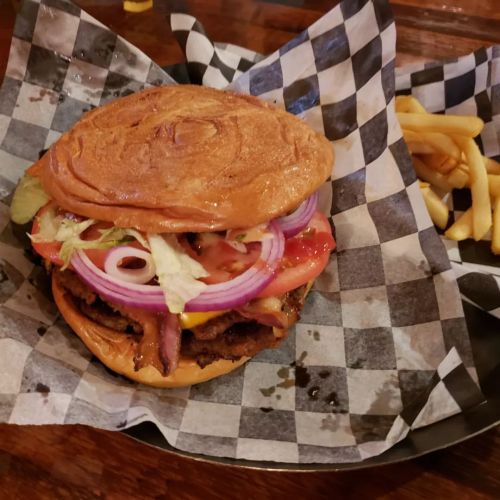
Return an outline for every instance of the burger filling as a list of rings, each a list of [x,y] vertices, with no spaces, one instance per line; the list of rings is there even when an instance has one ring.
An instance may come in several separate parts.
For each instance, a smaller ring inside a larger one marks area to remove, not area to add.
[[[151,364],[164,375],[174,371],[181,355],[195,359],[202,367],[218,359],[236,360],[244,356],[253,356],[263,349],[277,346],[286,336],[287,329],[297,321],[310,283],[323,271],[335,246],[328,220],[316,209],[317,195],[313,195],[289,215],[255,227],[211,233],[150,234],[131,228],[122,228],[67,212],[46,197],[36,179],[26,175],[15,194],[10,214],[15,222],[26,223],[36,212],[30,236],[34,248],[53,271],[54,280],[62,287],[83,315],[102,326],[130,337],[136,344],[134,362],[136,371]]]
[[[298,320],[308,285],[303,285],[298,288],[284,294],[275,301],[279,304],[279,310],[269,310],[266,306],[267,299],[258,300],[251,304],[253,317],[244,316],[236,310],[226,312],[194,327],[183,328],[181,332],[181,355],[196,359],[201,368],[218,359],[236,360],[244,356],[252,357],[264,349],[278,346],[287,334],[287,328]],[[69,270],[54,269],[53,274],[58,283],[70,296],[80,311],[90,319],[107,328],[133,336],[139,347],[144,343],[144,329],[142,320],[133,319],[133,312],[125,308],[107,302],[81,281],[75,273]],[[135,368],[140,369],[143,365],[140,359],[135,358]],[[273,327],[270,323],[278,324],[284,328]],[[270,319],[275,314],[275,320]]]

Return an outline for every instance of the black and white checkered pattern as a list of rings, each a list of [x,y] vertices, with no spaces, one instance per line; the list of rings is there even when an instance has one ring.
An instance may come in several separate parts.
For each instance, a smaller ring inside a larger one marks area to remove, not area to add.
[[[396,70],[396,86],[397,94],[411,94],[418,98],[429,111],[439,113],[480,116],[486,124],[476,142],[486,156],[500,160],[500,46],[480,49],[470,55],[442,63],[414,65]],[[491,235],[489,232],[481,242],[470,240],[455,242],[443,238],[450,259],[453,263],[463,298],[486,310],[496,317],[500,319],[500,257],[491,253]],[[450,203],[451,213],[449,226],[471,205],[470,190],[454,190]]]
[[[418,397],[413,393],[402,411],[397,417],[388,431],[384,440],[376,441],[369,437],[366,443],[360,443],[359,449],[362,458],[368,458],[383,452],[398,442],[411,431],[431,424],[443,419],[474,407],[484,402],[484,397],[463,363],[455,347],[453,347],[435,372],[424,375],[423,382],[418,380],[418,376],[412,381],[422,387],[414,391],[418,393]],[[439,416],[433,411],[434,407],[440,407]],[[370,429],[365,429],[369,436]]]
[[[132,45],[71,3],[46,0],[30,0],[23,3],[15,25],[8,65],[0,96],[0,149],[1,178],[11,185],[17,182],[25,167],[38,158],[39,152],[46,148],[76,121],[84,112],[118,97],[155,85],[175,83],[170,77]]]
[[[185,52],[187,60],[186,65],[191,83],[220,88],[224,88],[264,57],[252,51],[230,44],[213,43],[207,36],[203,27],[194,17],[184,14],[175,14],[171,19],[171,28],[177,40]]]
[[[231,81],[231,89],[257,95],[296,114],[333,141],[337,162],[331,180],[321,189],[320,204],[334,224],[339,249],[315,284],[299,322],[280,349],[263,351],[250,362],[229,375],[195,387],[161,391],[131,383],[103,368],[58,317],[44,287],[43,273],[22,253],[21,230],[9,225],[7,205],[0,205],[0,255],[2,266],[0,289],[0,364],[6,376],[0,378],[0,420],[15,423],[83,423],[108,429],[120,429],[144,421],[154,421],[172,445],[191,452],[239,458],[288,462],[353,462],[379,453],[405,436],[409,428],[439,420],[476,404],[480,397],[457,285],[445,251],[423,205],[413,168],[394,113],[395,28],[387,2],[379,0],[348,0],[339,5],[296,38],[264,59],[231,46],[225,48],[210,42],[194,18],[175,14],[171,22],[187,55],[189,68],[202,84],[220,87]],[[6,82],[0,90],[0,186],[7,197],[25,167],[56,137],[74,122],[85,109],[150,84],[173,83],[148,58],[68,2],[25,0],[15,31]],[[242,59],[257,63],[243,73]],[[447,377],[456,369],[455,384],[446,384]]]

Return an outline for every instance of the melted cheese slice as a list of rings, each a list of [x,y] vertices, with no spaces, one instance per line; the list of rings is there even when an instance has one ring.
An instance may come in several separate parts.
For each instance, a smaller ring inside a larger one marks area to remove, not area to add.
[[[180,325],[182,329],[189,329],[207,322],[209,320],[222,315],[228,311],[226,310],[219,310],[221,311],[198,312],[187,313],[185,312],[179,314],[179,319]]]

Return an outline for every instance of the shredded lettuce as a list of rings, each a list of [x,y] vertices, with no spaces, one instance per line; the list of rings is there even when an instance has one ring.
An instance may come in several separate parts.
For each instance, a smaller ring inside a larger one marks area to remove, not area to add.
[[[70,219],[62,219],[57,232],[54,239],[57,241],[64,242],[68,241],[77,237],[96,222],[94,219],[88,219],[81,222],[77,222]]]
[[[134,229],[126,229],[124,230],[126,235],[130,236],[136,240],[145,248],[149,250],[150,248],[149,244],[145,237],[138,231]]]
[[[25,174],[20,180],[14,193],[10,209],[11,219],[17,224],[25,224],[33,218],[41,207],[45,205],[50,199],[48,195],[44,190],[38,178]]]
[[[37,234],[33,235],[28,235],[33,242],[36,243],[50,242],[55,240],[62,218],[57,216],[54,208],[50,208],[49,210],[45,211],[43,215],[38,218],[39,230]]]
[[[38,219],[39,231],[34,235],[29,236],[34,243],[45,243],[57,241],[62,243],[59,256],[63,262],[62,270],[67,268],[74,252],[78,250],[93,249],[107,249],[124,244],[134,239],[150,251],[156,268],[156,273],[160,287],[165,295],[165,301],[168,308],[172,313],[180,313],[184,311],[185,304],[202,293],[206,289],[207,285],[197,279],[210,275],[202,265],[187,254],[179,243],[175,235],[169,234],[148,234],[146,239],[139,231],[134,229],[113,227],[100,230],[100,236],[93,240],[84,240],[81,236],[86,230],[98,221],[91,219],[77,221],[69,219],[57,214],[56,209],[49,209]]]
[[[165,301],[170,312],[176,314],[184,311],[184,307],[187,302],[201,294],[208,285],[196,279],[197,278],[205,277],[209,274],[200,263],[196,261],[186,254],[176,239],[175,235],[170,235],[148,234],[147,237],[156,269],[159,284],[165,295]]]
[[[29,235],[31,239],[34,243],[44,243],[58,241],[62,243],[59,256],[63,262],[62,269],[67,269],[74,251],[82,249],[108,249],[126,243],[129,239],[129,234],[131,230],[114,227],[100,230],[100,236],[93,240],[85,240],[80,237],[88,228],[97,222],[93,219],[88,219],[80,222],[65,218],[56,214],[55,209],[49,209],[38,219],[39,225],[39,231],[34,235]],[[141,236],[139,232],[137,236]]]
[[[112,228],[100,231],[102,235],[98,238],[93,240],[83,240],[79,236],[96,221],[90,219],[86,221],[79,223],[65,219],[64,221],[64,227],[61,227],[56,236],[56,241],[63,241],[59,255],[64,264],[62,270],[66,269],[71,259],[73,252],[77,250],[92,249],[108,249],[124,243],[125,231],[119,228]],[[90,224],[85,224],[89,221],[93,222]]]

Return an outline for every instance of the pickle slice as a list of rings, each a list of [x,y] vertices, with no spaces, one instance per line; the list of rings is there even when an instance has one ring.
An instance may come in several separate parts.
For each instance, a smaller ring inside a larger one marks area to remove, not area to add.
[[[25,174],[20,180],[16,188],[10,209],[11,220],[18,224],[25,224],[34,218],[39,209],[47,203],[50,199],[44,190],[38,178]]]

